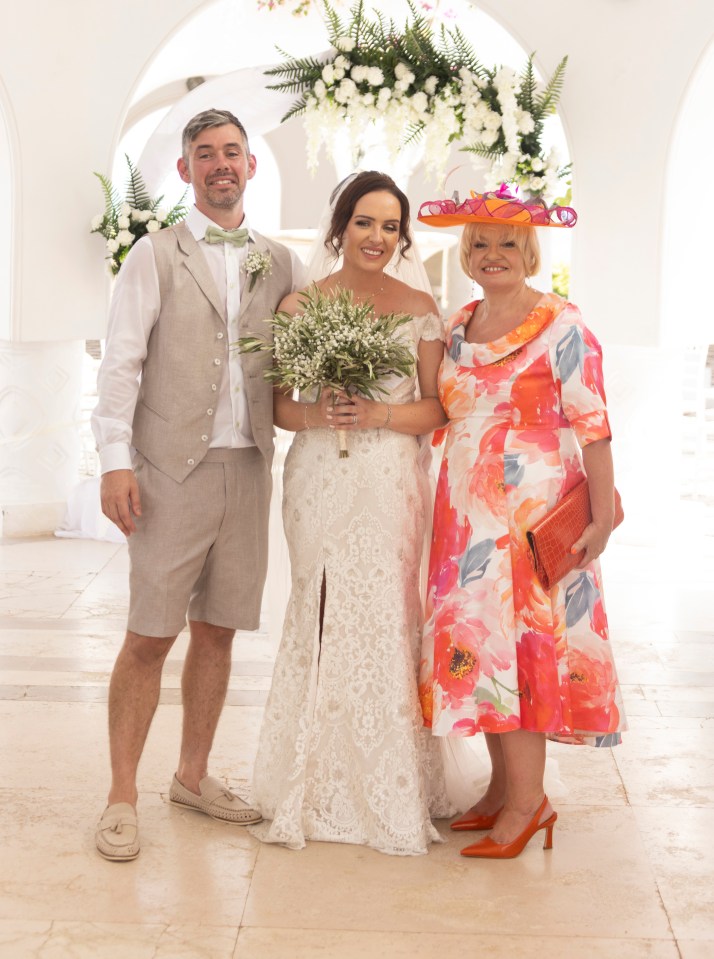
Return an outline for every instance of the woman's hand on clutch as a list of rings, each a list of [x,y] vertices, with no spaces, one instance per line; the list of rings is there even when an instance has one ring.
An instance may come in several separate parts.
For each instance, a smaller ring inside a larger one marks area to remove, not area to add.
[[[575,542],[571,548],[571,553],[575,554],[585,550],[585,553],[582,560],[577,564],[577,568],[582,569],[599,557],[606,547],[611,531],[611,529],[605,529],[592,521],[585,529],[579,539]]]

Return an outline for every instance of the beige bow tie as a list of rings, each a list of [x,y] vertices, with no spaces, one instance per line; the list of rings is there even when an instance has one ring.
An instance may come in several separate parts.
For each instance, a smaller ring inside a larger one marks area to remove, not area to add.
[[[230,243],[238,247],[242,247],[248,242],[249,236],[249,230],[242,228],[230,231],[226,231],[214,226],[207,226],[205,234],[205,241],[210,244],[215,244],[225,242]]]

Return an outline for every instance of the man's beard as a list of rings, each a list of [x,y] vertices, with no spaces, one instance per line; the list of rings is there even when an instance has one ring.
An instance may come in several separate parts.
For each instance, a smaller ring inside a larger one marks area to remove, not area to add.
[[[231,209],[236,206],[242,197],[243,191],[237,183],[234,188],[230,190],[215,190],[208,186],[206,195],[209,205],[217,209]]]

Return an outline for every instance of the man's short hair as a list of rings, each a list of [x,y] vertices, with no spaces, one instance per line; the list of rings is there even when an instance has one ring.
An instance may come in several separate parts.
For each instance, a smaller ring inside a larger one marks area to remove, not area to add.
[[[211,108],[196,115],[186,125],[182,134],[182,153],[184,160],[188,160],[189,149],[191,144],[201,132],[207,129],[231,124],[237,127],[241,133],[245,142],[247,152],[250,153],[247,131],[238,118],[228,111]]]

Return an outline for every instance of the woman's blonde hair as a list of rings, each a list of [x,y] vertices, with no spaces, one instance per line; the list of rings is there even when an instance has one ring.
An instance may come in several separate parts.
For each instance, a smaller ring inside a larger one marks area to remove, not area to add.
[[[485,224],[476,222],[465,224],[462,234],[460,245],[460,264],[465,274],[470,277],[469,266],[472,245],[478,238],[487,238],[489,231],[498,230],[503,239],[507,241],[514,241],[522,256],[524,261],[526,277],[530,277],[539,272],[541,263],[540,248],[535,228],[530,226],[518,226],[511,224]]]

